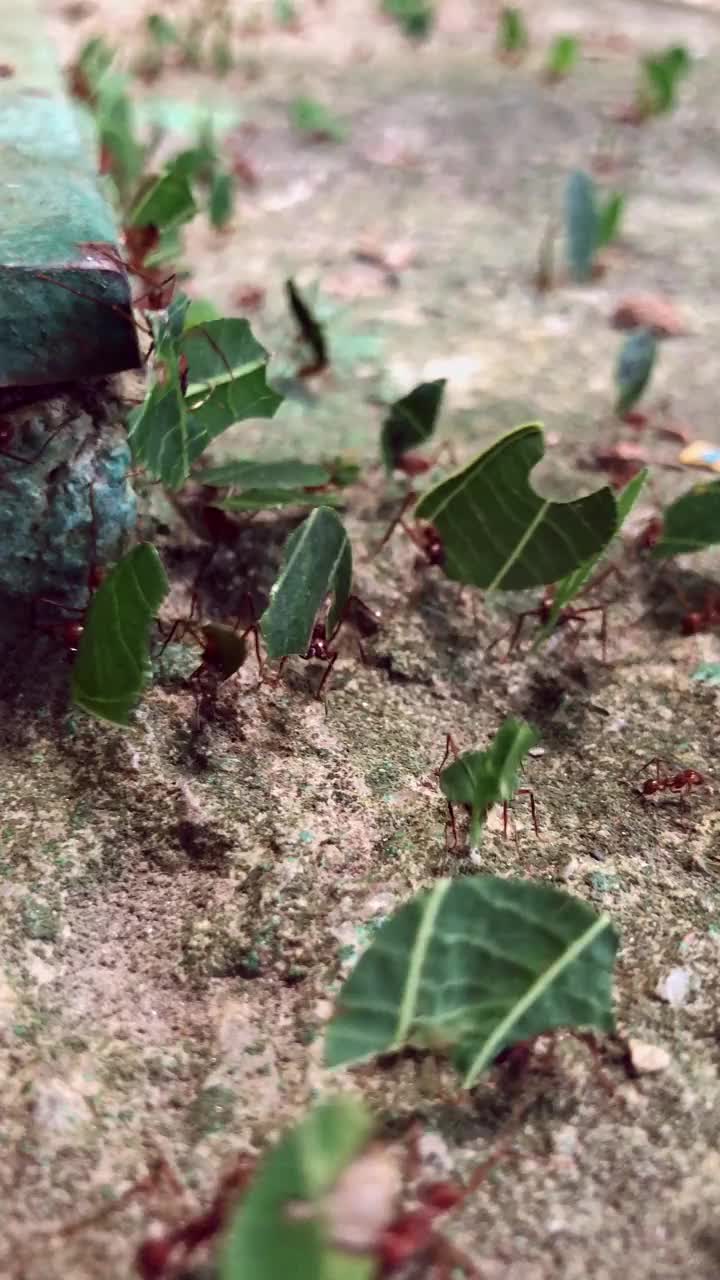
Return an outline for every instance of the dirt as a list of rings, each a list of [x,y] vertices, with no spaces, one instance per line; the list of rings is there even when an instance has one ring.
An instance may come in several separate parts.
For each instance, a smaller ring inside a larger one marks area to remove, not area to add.
[[[286,370],[293,340],[281,290],[286,275],[321,286],[336,363],[309,398],[288,400],[272,424],[235,428],[216,453],[359,457],[369,469],[347,498],[358,591],[385,619],[363,665],[348,637],[324,705],[313,698],[321,668],[292,659],[280,683],[259,685],[253,660],[200,706],[186,678],[198,661],[194,646],[172,646],[130,733],[69,713],[60,691],[30,707],[6,686],[0,764],[0,1075],[2,1094],[0,1185],[6,1206],[0,1272],[25,1279],[129,1277],[133,1252],[154,1221],[175,1220],[209,1197],[235,1153],[261,1149],[323,1089],[360,1088],[393,1132],[413,1115],[444,1142],[454,1171],[467,1174],[510,1125],[514,1094],[497,1074],[465,1098],[449,1071],[408,1059],[328,1079],[321,1066],[322,1031],[339,984],[379,920],[438,875],[483,871],[546,880],[609,912],[622,935],[616,994],[619,1029],[670,1054],[665,1070],[630,1081],[613,1056],[602,1066],[571,1038],[526,1084],[543,1087],[503,1160],[447,1227],[489,1280],[711,1278],[720,1266],[718,949],[720,945],[720,819],[716,802],[718,691],[691,678],[700,661],[720,658],[718,635],[681,636],[680,615],[719,579],[716,553],[657,569],[632,544],[659,500],[697,478],[677,466],[678,443],[648,429],[637,437],[657,469],[616,558],[624,577],[597,592],[611,603],[609,661],[602,662],[593,614],[575,647],[561,631],[540,657],[488,648],[529,600],[463,598],[437,569],[415,569],[416,549],[400,534],[373,554],[402,491],[386,484],[377,466],[378,397],[448,374],[442,430],[463,458],[522,420],[545,422],[549,454],[533,478],[542,491],[563,496],[597,487],[605,475],[584,468],[594,445],[630,436],[612,420],[612,369],[621,337],[608,324],[614,305],[628,292],[660,292],[678,306],[688,334],[664,342],[647,401],[655,422],[682,424],[693,437],[718,440],[715,387],[719,289],[715,264],[720,21],[711,5],[632,4],[552,5],[533,25],[539,45],[555,30],[593,32],[595,60],[555,89],[538,82],[541,48],[518,70],[492,60],[492,5],[446,5],[440,33],[416,50],[350,0],[342,9],[310,7],[304,34],[245,36],[240,67],[227,78],[174,70],[145,93],[235,109],[259,130],[244,144],[260,185],[240,195],[231,231],[218,235],[198,220],[186,236],[190,291],[234,312],[237,287],[258,284],[268,294],[252,325]],[[538,802],[539,838],[518,799],[510,841],[494,816],[480,855],[445,848],[443,807],[434,776],[449,730],[462,746],[485,745],[508,713],[538,725],[544,751],[525,770]],[[610,145],[629,198],[626,227],[601,280],[537,295],[531,281],[547,217],[561,208],[563,175]],[[200,589],[203,616],[226,620],[248,587],[261,605],[292,520],[264,516],[217,556]],[[637,50],[682,37],[700,57],[674,115],[641,128],[609,128],[608,112],[632,99]],[[205,549],[155,493],[150,507],[174,587],[169,612],[182,617]],[[686,803],[642,804],[633,775],[656,754],[702,770],[709,782]],[[331,104],[351,128],[348,143],[321,147],[293,135],[286,102],[302,86]],[[148,1192],[101,1216],[162,1154],[187,1190]],[[352,255],[366,238],[406,250],[396,284]],[[57,17],[57,41],[66,55],[93,28],[117,17],[108,2],[79,24]],[[675,1006],[658,993],[675,968],[690,972],[689,993]],[[97,1212],[95,1224],[62,1229]]]

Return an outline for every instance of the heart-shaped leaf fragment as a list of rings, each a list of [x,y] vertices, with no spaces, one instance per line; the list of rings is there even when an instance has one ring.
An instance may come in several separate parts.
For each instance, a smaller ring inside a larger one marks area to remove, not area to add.
[[[109,573],[92,597],[87,612],[72,675],[72,698],[75,705],[100,718],[125,726],[151,675],[150,652],[151,625],[169,588],[161,561],[153,546],[145,543],[134,547]]]
[[[271,590],[270,604],[259,622],[270,660],[295,654],[304,655],[307,651],[316,618],[329,594],[333,597],[326,621],[327,634],[332,635],[340,622],[351,591],[352,575],[352,551],[345,528],[334,510],[324,505],[313,512],[291,535],[284,548],[282,569]]]
[[[505,1048],[559,1027],[613,1031],[612,980],[618,938],[607,915],[599,916],[582,901],[544,884],[489,876],[444,879],[403,906],[379,930],[339,993],[337,1012],[326,1033],[325,1058],[328,1067],[346,1066],[410,1046],[447,1051],[468,1089]]]
[[[387,472],[391,473],[400,462],[403,455],[427,441],[433,434],[446,386],[446,378],[417,385],[405,396],[393,403],[383,423],[381,433],[381,454]]]
[[[607,545],[617,526],[616,502],[608,486],[573,502],[559,502],[543,499],[529,486],[529,474],[544,454],[542,426],[528,423],[507,434],[469,464],[425,493],[414,513],[434,526],[442,540],[445,556],[444,570],[449,578],[485,589],[512,590],[554,583]]]
[[[661,538],[652,551],[653,558],[666,558],[670,556],[698,551],[720,542],[720,479],[696,485],[665,509],[663,516],[663,528]]]

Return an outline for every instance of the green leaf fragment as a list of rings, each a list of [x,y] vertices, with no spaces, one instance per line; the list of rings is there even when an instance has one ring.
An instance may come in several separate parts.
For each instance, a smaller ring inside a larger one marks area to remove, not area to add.
[[[174,228],[190,220],[196,215],[197,209],[189,182],[186,176],[169,168],[167,172],[155,179],[151,179],[131,210],[127,220],[128,225],[134,227],[155,226],[159,229]]]
[[[642,395],[650,379],[657,353],[657,338],[650,329],[637,329],[629,335],[623,344],[618,357],[615,377],[618,395],[615,406],[615,413],[619,416],[623,416],[635,405]]]
[[[111,571],[91,598],[72,675],[72,700],[75,705],[100,718],[124,726],[130,723],[130,716],[151,676],[149,645],[152,622],[170,587],[155,547],[145,543],[133,548]]]
[[[520,771],[523,759],[540,738],[537,731],[527,723],[508,718],[501,727],[487,750],[463,752],[441,772],[439,780],[440,789],[451,804],[463,805],[471,811],[470,844],[476,847],[488,812],[494,804],[510,801],[520,785]]]
[[[293,488],[323,486],[330,483],[331,475],[327,468],[320,464],[307,463],[297,459],[284,459],[273,461],[261,461],[236,459],[196,473],[200,483],[217,487],[234,487],[243,488],[262,487]]]
[[[498,21],[498,47],[503,54],[516,54],[526,51],[529,46],[529,35],[521,9],[514,7],[504,7],[500,13]]]
[[[289,107],[290,121],[296,129],[317,139],[341,143],[346,139],[348,131],[346,127],[330,109],[320,102],[307,96],[300,96],[291,102]]]
[[[576,281],[583,282],[591,278],[594,257],[597,249],[599,232],[599,221],[594,182],[590,176],[581,171],[574,171],[568,178],[565,196],[565,213],[568,263],[572,276]]]
[[[563,77],[569,74],[578,59],[580,50],[579,43],[574,37],[566,35],[560,35],[555,38],[550,48],[547,65],[547,73],[551,78],[556,79]]]
[[[382,425],[381,438],[381,452],[386,471],[392,472],[404,455],[428,440],[433,434],[444,394],[447,379],[440,379],[435,381],[419,384],[409,394],[394,402]]]
[[[232,217],[234,209],[234,195],[235,187],[233,174],[219,171],[214,175],[211,185],[208,210],[211,224],[215,230],[221,230],[225,228]]]
[[[420,894],[384,923],[340,991],[337,1012],[326,1033],[325,1060],[329,1067],[345,1066],[410,1046],[447,1051],[468,1089],[504,1048],[559,1027],[582,1027],[613,1031],[612,977],[618,938],[606,915],[599,916],[582,901],[544,884],[488,876],[441,880],[429,891]]]
[[[698,551],[720,542],[720,479],[696,485],[670,505],[663,513],[663,523],[662,536],[652,551],[653,558],[661,558]]]
[[[272,418],[283,398],[268,385],[266,377],[268,354],[255,339],[246,319],[220,319],[178,332],[185,310],[174,313],[156,337],[158,363],[162,370],[162,379],[154,384],[140,409],[130,416],[128,432],[134,457],[169,488],[179,488],[189,474],[191,466],[211,441],[235,423],[248,418]],[[187,363],[187,385],[183,386],[180,369],[181,358]]]
[[[555,585],[552,605],[548,619],[539,631],[533,645],[533,650],[537,650],[553,631],[562,610],[576,598],[590,580],[596,568],[619,532],[642,491],[648,475],[647,469],[643,469],[634,476],[617,496],[617,526],[608,544]]]
[[[352,551],[346,531],[337,513],[325,505],[315,511],[292,533],[285,546],[281,571],[271,590],[270,604],[259,622],[270,660],[295,654],[304,655],[307,651],[315,620],[329,594],[333,597],[326,624],[329,635],[333,633],[340,621],[351,590],[352,576]]]
[[[467,465],[428,491],[415,509],[416,516],[433,524],[442,539],[445,553],[444,571],[451,579],[485,589],[510,590],[554,583],[607,545],[617,526],[616,502],[612,492],[607,486],[584,498],[562,503],[543,499],[530,488],[528,476],[544,454],[542,426],[529,423],[508,433]]]
[[[335,507],[343,504],[343,500],[340,496],[324,492],[320,493],[309,492],[303,489],[294,489],[283,487],[259,488],[244,490],[212,505],[217,508],[231,512],[254,511],[295,507]]]
[[[366,1253],[354,1256],[333,1246],[332,1195],[354,1160],[362,1154],[372,1135],[373,1124],[361,1102],[349,1097],[339,1097],[319,1104],[265,1156],[233,1218],[220,1254],[219,1280],[279,1280],[282,1276],[298,1280],[371,1280],[376,1271],[376,1260]]]
[[[603,204],[599,207],[597,245],[598,249],[606,247],[618,237],[626,205],[626,195],[621,192],[611,192]]]

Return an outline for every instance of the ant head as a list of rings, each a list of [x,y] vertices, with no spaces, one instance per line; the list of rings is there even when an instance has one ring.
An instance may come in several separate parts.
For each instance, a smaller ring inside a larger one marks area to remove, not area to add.
[[[682,633],[686,635],[696,634],[704,629],[705,621],[704,615],[699,611],[691,611],[684,616],[682,620]]]

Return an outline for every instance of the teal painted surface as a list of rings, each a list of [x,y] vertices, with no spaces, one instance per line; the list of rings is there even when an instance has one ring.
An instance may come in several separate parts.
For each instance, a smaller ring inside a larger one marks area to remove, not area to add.
[[[97,172],[96,145],[89,119],[66,98],[51,49],[41,36],[41,19],[29,0],[0,6],[0,46],[2,61],[14,66],[16,74],[0,81],[0,373],[0,386],[63,381],[135,367],[139,361],[135,332],[130,313],[128,284],[124,272],[91,246],[117,248],[117,226]]]

